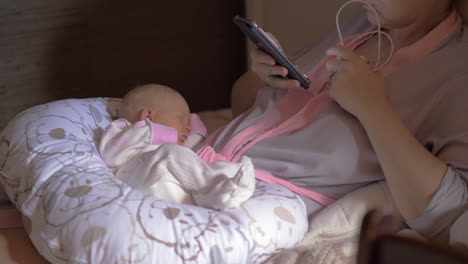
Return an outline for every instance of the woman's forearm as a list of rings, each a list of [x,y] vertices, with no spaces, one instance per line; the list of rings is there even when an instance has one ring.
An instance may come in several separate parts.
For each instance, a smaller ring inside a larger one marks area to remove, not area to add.
[[[376,153],[394,200],[402,215],[407,220],[412,220],[423,214],[428,204],[438,189],[441,182],[447,169],[447,165],[424,148],[424,146],[415,138],[399,117],[393,110],[391,106],[387,104],[367,113],[359,118],[365,129]]]

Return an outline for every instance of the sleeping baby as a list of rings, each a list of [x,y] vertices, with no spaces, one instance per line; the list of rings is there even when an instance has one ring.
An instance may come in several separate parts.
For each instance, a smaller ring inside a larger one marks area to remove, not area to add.
[[[124,96],[118,110],[118,119],[113,122],[106,128],[99,145],[100,154],[106,163],[113,171],[116,177],[136,189],[150,193],[161,199],[178,203],[193,204],[214,209],[222,209],[236,207],[251,197],[255,187],[254,169],[249,157],[242,157],[237,163],[221,162],[206,163],[196,155],[192,149],[201,144],[206,133],[206,129],[197,114],[190,114],[188,105],[184,98],[176,91],[166,86],[155,84],[148,84],[134,88]]]

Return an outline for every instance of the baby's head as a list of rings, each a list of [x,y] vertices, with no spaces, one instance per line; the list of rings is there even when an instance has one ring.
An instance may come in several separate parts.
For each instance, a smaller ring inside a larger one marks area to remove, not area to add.
[[[190,129],[189,123],[190,113],[189,107],[183,96],[173,89],[163,85],[155,84],[145,84],[147,85],[137,86],[125,95],[119,107],[118,114],[119,118],[123,118],[132,123],[149,118],[152,122],[177,129],[178,133],[178,138],[179,144],[184,141],[187,136]]]

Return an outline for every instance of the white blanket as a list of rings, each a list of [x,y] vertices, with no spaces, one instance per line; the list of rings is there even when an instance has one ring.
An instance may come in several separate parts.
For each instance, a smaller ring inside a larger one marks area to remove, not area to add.
[[[172,143],[168,143],[160,145],[151,144],[152,126],[149,120],[143,121],[133,124],[123,119],[118,119],[108,126],[101,139],[98,150],[108,166],[114,170],[115,176],[134,188],[151,194],[163,200],[186,204],[194,204],[213,209],[223,209],[237,207],[252,196],[255,186],[255,178],[253,166],[249,158],[243,157],[238,163],[216,162],[208,164],[203,161],[189,148]]]
[[[375,208],[379,208],[387,212],[396,214],[396,208],[392,200],[386,182],[379,182],[359,189],[343,197],[333,204],[329,206],[312,218],[309,224],[309,230],[306,234],[300,246],[282,251],[268,260],[263,264],[306,264],[310,263],[319,264],[326,264],[330,263],[339,264],[351,264],[356,262],[359,235],[361,226],[362,218],[368,210]]]

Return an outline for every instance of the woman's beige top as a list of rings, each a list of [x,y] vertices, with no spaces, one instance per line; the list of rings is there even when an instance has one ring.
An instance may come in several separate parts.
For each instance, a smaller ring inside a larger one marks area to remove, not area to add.
[[[429,151],[449,165],[441,186],[429,205],[424,215],[407,223],[414,229],[429,236],[436,236],[446,233],[447,228],[460,213],[468,198],[467,184],[468,178],[468,42],[467,27],[459,24],[451,33],[444,36],[439,35],[437,45],[423,57],[402,67],[387,76],[389,100],[403,121],[416,137]],[[298,186],[338,199],[345,194],[372,182],[385,179],[374,151],[363,128],[357,119],[345,111],[336,103],[332,101],[320,106],[314,117],[314,121],[300,130],[261,140],[244,153],[251,158],[256,169],[262,170],[285,179]],[[238,117],[222,130],[214,140],[213,146],[216,151],[221,152],[230,139],[243,130],[256,124],[278,107],[278,103],[286,94],[285,90],[266,87],[259,91],[255,105],[248,111]],[[296,61],[298,65],[306,71],[310,70],[323,58],[326,49],[339,42],[334,33],[301,53]],[[428,46],[421,42],[433,41],[430,32],[428,38],[416,43],[394,58],[404,65],[421,47]],[[360,21],[352,24],[348,29],[347,34],[365,31],[368,26],[367,22]],[[317,212],[322,206],[304,197],[310,214]]]

